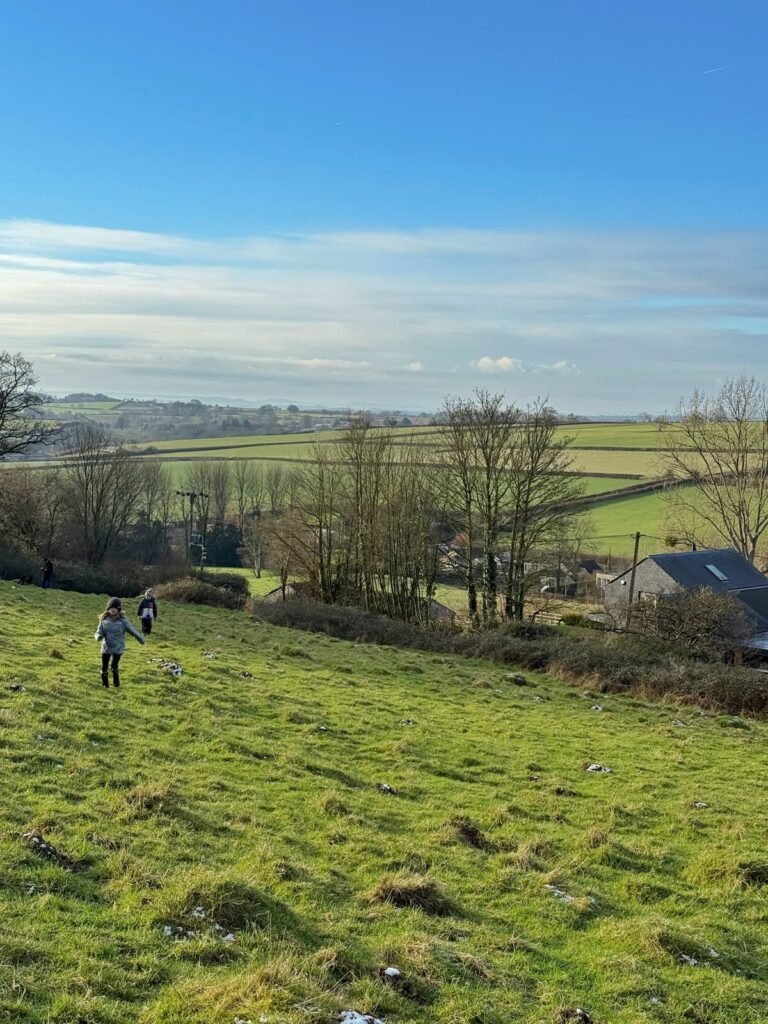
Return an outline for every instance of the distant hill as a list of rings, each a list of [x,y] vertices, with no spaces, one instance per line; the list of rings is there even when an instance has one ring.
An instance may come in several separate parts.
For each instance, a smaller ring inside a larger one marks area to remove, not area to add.
[[[116,402],[118,400],[111,396],[100,393],[84,393],[70,393],[56,400],[58,404],[76,404],[97,402],[101,403],[106,402]]]

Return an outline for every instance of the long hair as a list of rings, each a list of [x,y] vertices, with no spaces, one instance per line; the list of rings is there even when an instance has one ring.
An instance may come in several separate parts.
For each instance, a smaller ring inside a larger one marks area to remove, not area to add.
[[[111,607],[117,607],[119,611],[118,618],[123,619],[125,618],[121,605],[113,603],[115,599],[111,599],[108,604],[106,609],[98,616],[99,623],[103,622],[104,620],[108,618],[108,613]]]

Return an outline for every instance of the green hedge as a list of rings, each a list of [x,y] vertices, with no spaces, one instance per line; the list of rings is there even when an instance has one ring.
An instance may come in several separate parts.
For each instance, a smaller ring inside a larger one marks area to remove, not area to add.
[[[207,580],[202,581],[198,578],[182,578],[163,584],[155,589],[155,593],[158,600],[165,600],[233,609],[242,609],[245,605],[247,597],[225,586],[213,585]]]

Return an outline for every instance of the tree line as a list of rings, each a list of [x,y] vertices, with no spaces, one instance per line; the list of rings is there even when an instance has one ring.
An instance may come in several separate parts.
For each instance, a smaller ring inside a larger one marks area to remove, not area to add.
[[[500,619],[522,619],[530,590],[540,581],[542,558],[552,558],[579,535],[581,481],[573,472],[572,439],[557,429],[562,421],[543,399],[518,407],[501,395],[478,389],[470,398],[448,398],[435,417],[441,425],[434,433],[410,434],[373,425],[365,414],[351,415],[336,444],[315,443],[310,459],[291,468],[243,460],[190,462],[177,482],[162,462],[134,456],[97,423],[73,423],[65,437],[43,414],[47,398],[37,387],[33,366],[19,353],[0,352],[0,461],[58,437],[65,453],[48,469],[4,468],[0,500],[0,543],[42,556],[62,557],[97,566],[116,558],[152,565],[172,558],[192,565],[207,547],[211,562],[235,565],[239,558],[258,573],[266,560],[284,583],[296,576],[319,601],[351,603],[413,622],[431,619],[438,582],[448,574],[464,589],[469,620],[488,627]],[[768,393],[754,377],[727,380],[714,398],[695,392],[666,423],[660,453],[661,467],[680,485],[671,490],[670,544],[730,544],[752,561],[759,560],[768,524]]]
[[[527,594],[540,575],[532,555],[551,550],[572,527],[579,513],[572,503],[582,494],[578,478],[571,475],[570,438],[557,436],[558,417],[542,400],[522,409],[506,402],[503,395],[478,390],[470,399],[447,400],[440,412],[442,430],[433,434],[404,435],[373,427],[365,415],[353,416],[337,445],[316,445],[313,455],[298,472],[296,500],[286,512],[263,526],[282,579],[294,573],[304,579],[316,599],[357,605],[409,621],[429,620],[438,582],[446,573],[465,590],[468,616],[475,624],[489,626],[501,618],[522,619]]]

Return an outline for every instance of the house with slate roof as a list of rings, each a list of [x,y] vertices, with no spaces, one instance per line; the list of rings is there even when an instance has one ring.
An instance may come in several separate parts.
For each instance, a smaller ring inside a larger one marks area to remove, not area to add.
[[[743,606],[748,620],[754,627],[755,633],[748,646],[768,650],[768,577],[757,569],[732,547],[650,555],[636,565],[633,604],[658,599],[681,591],[707,588],[735,599]],[[620,622],[625,617],[629,601],[631,569],[609,581],[603,589],[606,610]]]

